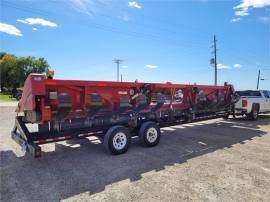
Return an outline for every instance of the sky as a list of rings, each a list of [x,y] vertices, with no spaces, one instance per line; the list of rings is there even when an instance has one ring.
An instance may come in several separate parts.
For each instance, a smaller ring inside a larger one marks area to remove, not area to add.
[[[260,89],[270,89],[270,0],[148,0],[30,0],[1,0],[0,21],[0,50],[19,56],[25,56],[44,57],[49,63],[51,69],[55,71],[55,79],[101,80],[116,80],[117,76],[114,59],[121,59],[120,70],[124,81],[159,82],[164,82],[214,85],[214,67],[209,63],[213,55],[213,39],[216,34],[217,44],[218,84],[223,85],[225,81],[234,85],[236,90],[256,89],[258,70],[261,70]]]

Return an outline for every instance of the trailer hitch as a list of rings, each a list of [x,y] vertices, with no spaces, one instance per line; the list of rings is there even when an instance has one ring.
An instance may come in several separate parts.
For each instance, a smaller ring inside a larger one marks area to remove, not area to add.
[[[41,157],[41,147],[34,143],[29,141],[28,140],[30,136],[30,134],[27,128],[23,122],[22,119],[22,117],[18,116],[15,119],[15,124],[13,129],[11,132],[11,137],[16,143],[20,145],[23,152],[29,152],[33,157],[38,158],[36,157]]]

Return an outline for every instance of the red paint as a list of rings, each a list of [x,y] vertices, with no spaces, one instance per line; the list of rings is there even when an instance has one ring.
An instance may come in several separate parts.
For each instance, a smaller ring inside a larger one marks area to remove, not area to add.
[[[91,111],[91,94],[98,93],[102,98],[102,109],[111,110],[120,105],[120,97],[130,100],[133,95],[129,93],[138,93],[140,89],[146,85],[145,83],[133,82],[122,82],[100,81],[65,80],[61,80],[45,79],[45,76],[40,74],[30,74],[25,83],[22,98],[19,103],[18,112],[33,111],[41,112],[41,122],[54,120],[59,107],[59,99],[49,99],[49,92],[57,92],[57,95],[64,94],[70,96],[71,100],[71,112],[82,111],[75,115],[71,113],[64,118],[71,119],[79,116],[83,117],[87,111]],[[226,100],[230,99],[230,95],[234,92],[232,85],[218,86],[194,85],[163,83],[149,83],[149,93],[147,93],[148,103],[148,109],[143,110],[149,110],[156,105],[155,103],[148,100],[154,100],[158,93],[161,93],[170,99],[169,103],[164,104],[159,110],[163,111],[184,109],[188,109],[192,107],[192,102],[198,103],[200,99],[197,93],[202,90],[204,95],[212,94],[214,90],[215,93],[208,97],[212,100],[222,99]],[[175,94],[180,88],[184,95],[182,102],[176,101]],[[133,102],[130,101],[131,110],[137,106],[140,100],[138,96]],[[198,88],[198,92],[194,93],[194,87]],[[122,92],[128,92],[123,94]]]

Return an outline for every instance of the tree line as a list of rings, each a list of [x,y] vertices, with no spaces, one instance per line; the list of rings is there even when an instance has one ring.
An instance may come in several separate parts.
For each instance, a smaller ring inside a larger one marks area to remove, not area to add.
[[[37,58],[29,56],[30,57],[18,57],[14,55],[3,52],[0,52],[0,70],[1,88],[3,91],[3,88],[12,89],[16,88],[23,87],[24,83],[25,80],[30,73],[42,73],[46,72],[49,68],[49,65],[46,59],[42,58]]]

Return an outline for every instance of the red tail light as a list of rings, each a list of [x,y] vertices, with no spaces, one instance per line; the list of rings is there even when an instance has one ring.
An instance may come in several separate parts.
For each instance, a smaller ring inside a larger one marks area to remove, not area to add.
[[[242,100],[242,107],[247,107],[248,103],[248,101],[246,100]]]

